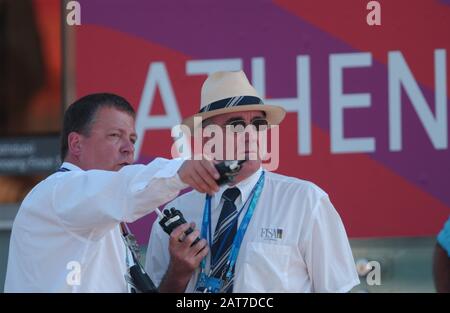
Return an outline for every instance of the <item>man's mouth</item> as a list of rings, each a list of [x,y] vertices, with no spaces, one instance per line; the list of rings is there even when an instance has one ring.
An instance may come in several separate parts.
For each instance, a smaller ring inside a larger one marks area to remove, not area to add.
[[[132,164],[128,162],[123,162],[118,165],[122,166],[126,166]]]

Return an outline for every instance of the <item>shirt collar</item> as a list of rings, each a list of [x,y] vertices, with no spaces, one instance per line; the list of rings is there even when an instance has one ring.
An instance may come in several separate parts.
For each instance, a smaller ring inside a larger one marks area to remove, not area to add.
[[[234,186],[224,185],[220,187],[218,192],[214,195],[212,200],[213,208],[217,207],[220,203],[223,194],[226,189],[236,187],[240,190],[241,194],[238,200],[241,199],[241,204],[245,203],[250,195],[253,188],[256,184],[262,171],[262,167],[259,167],[257,171],[250,176],[240,182]]]
[[[67,162],[63,162],[63,164],[59,167],[61,168],[65,168],[71,171],[82,171],[82,169],[75,165],[71,163]]]

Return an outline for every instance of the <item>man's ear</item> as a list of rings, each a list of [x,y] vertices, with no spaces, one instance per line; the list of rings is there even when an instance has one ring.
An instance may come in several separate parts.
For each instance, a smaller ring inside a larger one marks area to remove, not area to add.
[[[69,154],[76,156],[80,156],[82,149],[82,135],[76,132],[70,132],[68,136],[68,150]]]

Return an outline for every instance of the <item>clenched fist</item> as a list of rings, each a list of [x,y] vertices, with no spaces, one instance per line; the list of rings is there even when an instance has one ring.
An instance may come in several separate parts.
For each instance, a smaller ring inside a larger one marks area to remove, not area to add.
[[[219,190],[219,187],[215,181],[215,180],[219,178],[219,174],[214,165],[214,161],[204,158],[200,160],[186,160],[182,165],[178,171],[178,175],[182,181],[201,193],[207,193],[211,195]]]

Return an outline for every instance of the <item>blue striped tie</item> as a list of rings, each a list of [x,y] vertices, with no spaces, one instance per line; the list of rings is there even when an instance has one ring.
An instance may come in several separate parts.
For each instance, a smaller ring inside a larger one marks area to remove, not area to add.
[[[240,194],[239,188],[229,188],[223,193],[222,197],[224,200],[222,208],[217,225],[215,230],[213,243],[211,251],[212,259],[214,263],[211,265],[212,273],[211,275],[215,277],[224,279],[227,270],[226,265],[234,238],[237,231],[237,210],[234,203]],[[232,292],[233,286],[233,275],[230,280],[226,282],[221,291],[229,293]],[[220,251],[217,250],[221,247]],[[234,268],[232,272],[234,273]]]

